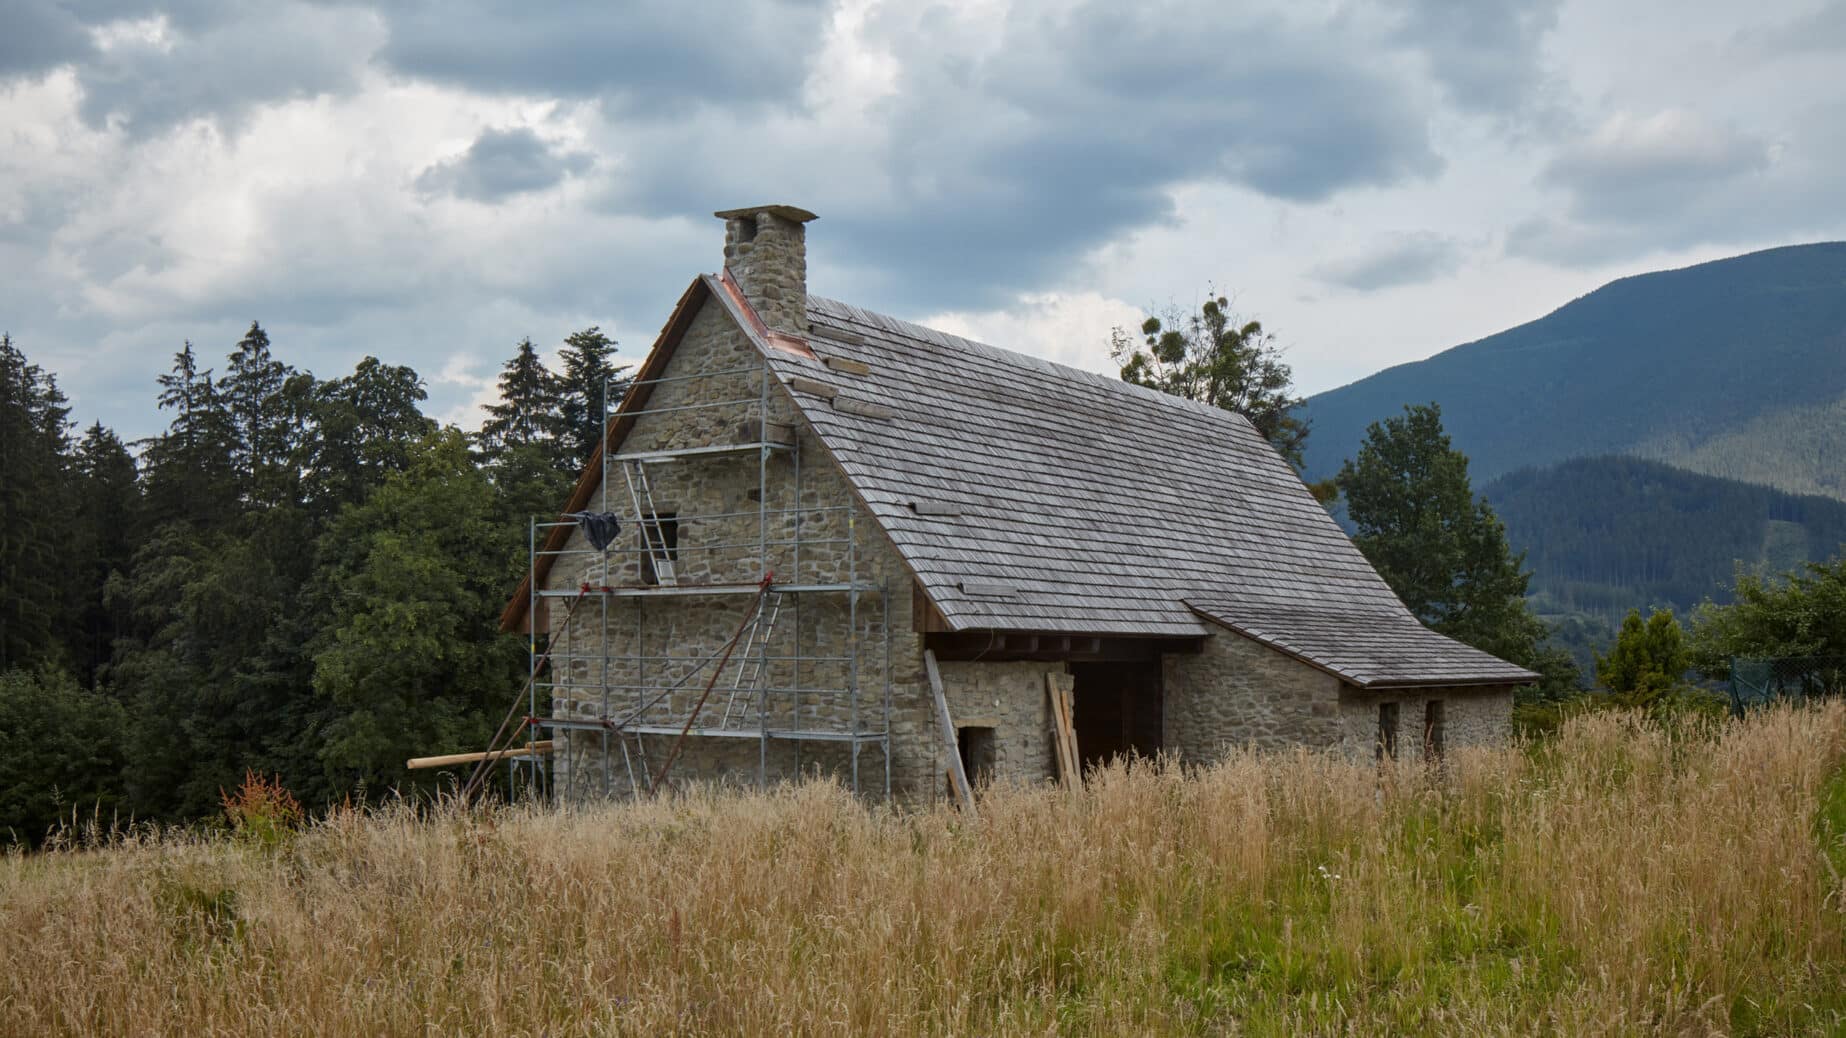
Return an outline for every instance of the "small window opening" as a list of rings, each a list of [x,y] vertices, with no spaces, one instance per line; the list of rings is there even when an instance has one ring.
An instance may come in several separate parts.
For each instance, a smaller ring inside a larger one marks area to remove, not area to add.
[[[1381,761],[1387,758],[1396,758],[1399,714],[1399,704],[1394,702],[1379,703],[1378,728],[1376,750],[1377,758]]]
[[[978,789],[992,782],[996,763],[995,729],[991,727],[971,726],[957,728],[957,745],[963,769],[972,787]]]
[[[1445,734],[1445,705],[1443,700],[1429,700],[1426,705],[1424,724],[1424,756],[1426,760],[1435,761],[1440,760],[1444,752]]]
[[[678,557],[678,522],[675,513],[660,513],[646,518],[639,524],[644,544],[641,571],[642,584],[671,585],[676,583],[675,567]]]

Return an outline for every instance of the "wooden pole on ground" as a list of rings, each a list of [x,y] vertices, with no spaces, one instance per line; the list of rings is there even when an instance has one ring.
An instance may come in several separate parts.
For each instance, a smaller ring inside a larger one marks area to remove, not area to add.
[[[406,767],[413,770],[418,769],[442,767],[515,757],[534,756],[552,751],[554,740],[542,740],[522,746],[511,747],[496,751],[461,753],[408,759]]]

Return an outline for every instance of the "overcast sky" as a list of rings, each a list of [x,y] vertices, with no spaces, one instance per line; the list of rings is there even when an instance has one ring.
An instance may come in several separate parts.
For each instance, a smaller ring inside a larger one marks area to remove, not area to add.
[[[1196,303],[1213,284],[1275,332],[1309,393],[1532,319],[1614,277],[1775,245],[1846,237],[1846,3],[1573,2],[1225,3],[788,2],[535,4],[467,0],[348,3],[277,0],[0,0],[0,328],[61,381],[83,423],[99,418],[132,438],[160,428],[153,381],[187,337],[217,366],[252,318],[266,325],[282,359],[332,378],[369,353],[424,373],[434,414],[472,426],[500,364],[523,335],[551,349],[569,330],[598,323],[638,360],[691,276],[720,263],[720,208],[784,201],[819,213],[809,230],[811,290],[1079,366],[1108,371],[1108,331],[1153,305]]]

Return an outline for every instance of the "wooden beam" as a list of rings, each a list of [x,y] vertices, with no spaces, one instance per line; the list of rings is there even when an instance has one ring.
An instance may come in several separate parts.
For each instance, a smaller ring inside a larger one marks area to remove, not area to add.
[[[936,658],[933,651],[925,649],[924,660],[928,679],[932,689],[941,737],[949,758],[948,772],[952,786],[961,805],[972,817],[975,813],[975,805],[970,784],[962,764],[957,737],[947,702]]]
[[[554,740],[542,740],[525,745],[492,752],[472,752],[408,759],[406,767],[411,770],[442,767],[515,757],[524,758],[552,752]]]
[[[1073,719],[1072,690],[1067,687],[1068,675],[1046,673],[1046,690],[1050,713],[1054,752],[1060,783],[1067,789],[1076,789],[1082,780]]]
[[[1073,635],[1056,632],[1036,632],[981,630],[950,632],[938,616],[922,611],[922,599],[918,600],[917,626],[926,636],[926,646],[935,650],[940,660],[1070,662],[1153,661],[1168,653],[1197,654],[1202,639],[1179,637],[1120,637]]]

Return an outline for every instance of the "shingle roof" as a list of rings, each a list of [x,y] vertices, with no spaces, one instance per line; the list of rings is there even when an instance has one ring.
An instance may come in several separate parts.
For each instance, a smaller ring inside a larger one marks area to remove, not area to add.
[[[1523,684],[1537,677],[1532,673],[1426,628],[1409,613],[1350,613],[1292,610],[1268,610],[1221,599],[1202,598],[1187,600],[1195,611],[1251,638],[1362,687],[1377,688],[1412,685]]]
[[[776,372],[952,629],[990,629],[1143,636],[1195,636],[1210,631],[1200,614],[1360,684],[1524,682],[1535,675],[1430,631],[1414,619],[1291,469],[1245,419],[1232,413],[821,298],[809,297],[813,360],[759,342]],[[751,327],[737,300],[712,281],[713,296]],[[856,375],[824,364],[826,357],[861,362],[870,372]]]

